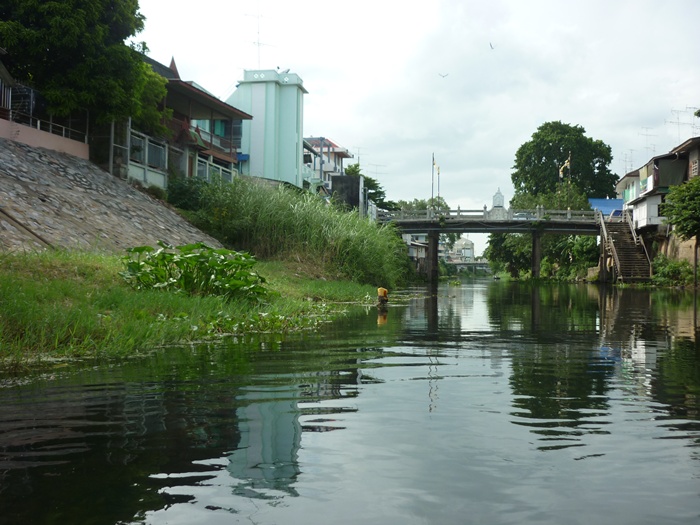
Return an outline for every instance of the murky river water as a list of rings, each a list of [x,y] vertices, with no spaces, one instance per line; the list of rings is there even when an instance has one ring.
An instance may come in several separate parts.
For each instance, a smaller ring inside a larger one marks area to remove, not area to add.
[[[357,308],[345,319],[316,334],[162,350],[145,360],[78,368],[61,366],[42,376],[0,383],[0,524],[467,524],[700,524],[700,351],[695,340],[693,296],[679,293],[600,289],[593,286],[533,286],[487,281],[441,287],[435,297],[424,292],[380,316],[376,310]]]

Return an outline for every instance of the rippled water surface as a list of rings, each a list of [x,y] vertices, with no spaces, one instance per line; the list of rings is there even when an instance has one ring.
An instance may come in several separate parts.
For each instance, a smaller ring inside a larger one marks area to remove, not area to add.
[[[695,524],[700,522],[700,353],[695,338],[693,296],[634,290],[601,290],[592,286],[533,286],[477,280],[431,292],[419,288],[385,313],[357,307],[347,318],[315,334],[230,341],[219,344],[160,350],[149,358],[116,364],[56,367],[37,377],[5,378],[0,383],[0,524],[329,524]]]

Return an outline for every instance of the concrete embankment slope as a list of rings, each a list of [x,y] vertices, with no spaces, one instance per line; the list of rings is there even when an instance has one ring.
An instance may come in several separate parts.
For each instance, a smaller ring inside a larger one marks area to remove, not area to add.
[[[217,241],[194,227],[165,205],[83,159],[41,148],[35,148],[10,140],[0,139],[0,251],[43,250],[49,247],[123,254],[126,248],[144,245],[156,246],[157,241],[162,240],[175,245],[202,242],[214,247],[222,246]]]

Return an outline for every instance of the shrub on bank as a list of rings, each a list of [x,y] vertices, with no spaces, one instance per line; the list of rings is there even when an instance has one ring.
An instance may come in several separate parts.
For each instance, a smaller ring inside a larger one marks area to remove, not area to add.
[[[674,260],[669,258],[663,254],[658,254],[653,261],[653,273],[652,280],[653,284],[660,286],[685,286],[694,284],[694,278],[693,269],[689,262],[685,260]]]

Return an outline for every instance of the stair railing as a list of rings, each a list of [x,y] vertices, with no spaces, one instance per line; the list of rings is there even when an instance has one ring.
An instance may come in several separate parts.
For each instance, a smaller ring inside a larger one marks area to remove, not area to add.
[[[632,220],[632,216],[626,208],[623,212],[623,216],[629,226],[632,233],[633,238],[636,245],[641,245],[646,258],[650,268],[650,275],[651,273],[651,261],[650,256],[642,236],[637,235],[636,229]]]
[[[605,225],[605,219],[600,210],[597,211],[596,220],[600,225],[603,243],[604,243],[604,248],[609,251],[612,256],[618,277],[622,276],[621,271],[621,265],[619,259],[612,237],[608,234],[607,229]]]

